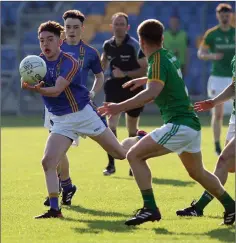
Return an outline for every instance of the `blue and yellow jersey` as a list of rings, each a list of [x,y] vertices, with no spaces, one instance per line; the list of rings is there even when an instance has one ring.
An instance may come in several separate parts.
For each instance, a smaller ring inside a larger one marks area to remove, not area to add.
[[[81,68],[81,76],[82,84],[86,86],[87,86],[87,82],[88,74],[90,70],[95,74],[97,74],[103,72],[102,66],[101,64],[100,55],[98,51],[94,48],[93,47],[86,44],[81,40],[78,45],[68,45],[65,40],[61,46],[61,50],[74,57],[78,61]]]
[[[43,54],[40,54],[40,57],[43,58],[47,65],[47,72],[44,78],[45,86],[50,87],[55,86],[56,79],[60,76],[67,80],[70,82],[69,86],[57,97],[50,97],[42,96],[46,107],[47,107],[48,111],[55,115],[59,116],[71,113],[76,112],[83,109],[87,105],[89,101],[89,92],[85,86],[82,83],[80,68],[78,61],[68,54],[62,51],[56,61],[48,61]]]

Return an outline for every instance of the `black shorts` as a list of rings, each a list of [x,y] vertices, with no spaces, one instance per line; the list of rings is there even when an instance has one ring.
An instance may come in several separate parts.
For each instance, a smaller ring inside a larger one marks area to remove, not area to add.
[[[124,89],[123,87],[122,89],[122,85],[128,81],[132,79],[128,78],[124,78],[120,79],[113,78],[115,79],[108,79],[105,84],[104,87],[105,97],[105,101],[108,102],[120,103],[120,102],[124,101],[133,97],[144,89],[143,87],[140,87],[133,91],[129,91],[131,90],[128,88]],[[127,111],[126,112],[129,116],[134,117],[139,117],[141,112],[143,111],[144,107],[139,107],[141,108],[138,108]]]

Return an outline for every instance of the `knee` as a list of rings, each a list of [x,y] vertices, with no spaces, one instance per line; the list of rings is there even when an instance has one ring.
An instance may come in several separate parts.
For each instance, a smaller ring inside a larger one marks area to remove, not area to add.
[[[127,157],[126,156],[125,152],[118,152],[116,158],[116,159],[123,160]]]
[[[126,158],[126,152],[122,147],[122,149],[114,151],[111,153],[109,153],[114,159],[123,160]]]
[[[43,161],[41,161],[44,172],[45,172],[51,169],[55,169],[56,171],[56,167],[57,167],[55,163],[53,163],[53,161],[51,157],[46,155],[45,155],[42,160]]]
[[[137,154],[134,149],[131,148],[127,153],[126,157],[129,162],[130,163],[131,163],[136,160],[137,156]]]

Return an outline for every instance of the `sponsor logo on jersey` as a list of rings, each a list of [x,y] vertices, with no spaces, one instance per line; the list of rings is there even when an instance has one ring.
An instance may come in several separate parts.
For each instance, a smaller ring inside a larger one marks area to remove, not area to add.
[[[235,44],[216,44],[216,46],[215,44],[216,48],[221,49],[234,49],[235,48]]]
[[[130,61],[128,60],[132,57],[129,55],[120,55],[121,60],[124,61]]]

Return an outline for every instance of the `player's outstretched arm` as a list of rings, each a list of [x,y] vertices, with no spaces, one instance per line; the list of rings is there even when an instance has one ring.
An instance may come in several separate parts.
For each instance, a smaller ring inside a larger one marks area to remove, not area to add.
[[[227,101],[235,96],[235,87],[233,81],[229,86],[224,89],[220,94],[213,99],[215,104],[217,105],[223,103]]]
[[[98,108],[98,110],[99,114],[103,116],[106,115],[110,116],[115,115],[122,112],[144,106],[147,102],[148,103],[153,100],[159,95],[162,90],[164,86],[164,84],[160,82],[153,82],[153,81],[148,83],[146,89],[142,91],[135,96],[123,102],[117,104],[113,103],[104,103],[104,106]]]
[[[44,82],[42,81],[39,82],[39,84],[32,86],[25,82],[22,82],[22,88],[25,89],[37,92],[44,96],[52,97],[56,97],[60,95],[66,88],[70,83],[69,81],[60,76],[59,76],[56,81],[55,86],[51,87],[42,87],[44,86]]]
[[[232,83],[223,91],[217,96],[213,99],[201,101],[194,104],[194,109],[199,112],[206,111],[211,109],[217,105],[221,104],[235,96],[235,91],[234,84]]]

